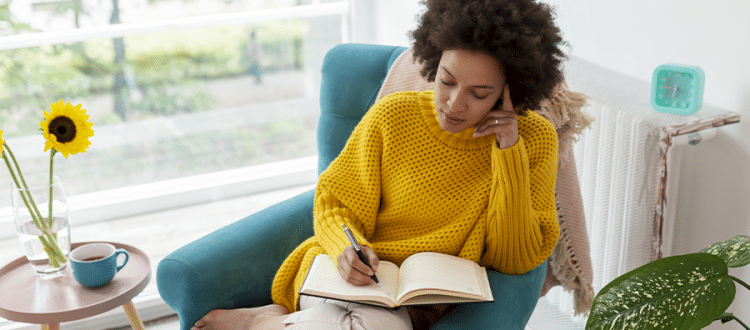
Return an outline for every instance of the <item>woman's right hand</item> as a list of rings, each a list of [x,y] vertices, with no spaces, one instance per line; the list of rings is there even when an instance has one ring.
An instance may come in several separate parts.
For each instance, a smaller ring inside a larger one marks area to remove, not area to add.
[[[352,245],[346,247],[343,251],[337,258],[338,263],[337,267],[338,271],[344,280],[349,283],[360,286],[368,285],[376,282],[370,277],[374,274],[373,271],[377,271],[379,260],[374,251],[368,247],[364,246],[360,247],[362,251],[372,267],[372,269],[363,263],[360,259]]]

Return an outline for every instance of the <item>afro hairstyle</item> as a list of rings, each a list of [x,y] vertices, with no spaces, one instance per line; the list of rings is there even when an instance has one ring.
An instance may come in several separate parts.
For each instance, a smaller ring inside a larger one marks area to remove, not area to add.
[[[551,97],[555,88],[563,79],[561,64],[568,56],[561,50],[561,46],[569,46],[562,38],[560,29],[556,26],[554,10],[548,5],[532,0],[423,0],[426,10],[419,20],[419,25],[411,34],[415,59],[422,66],[421,75],[430,82],[434,82],[443,50],[461,49],[482,52],[498,59],[509,86],[511,98],[518,114],[525,114],[527,110],[538,109],[542,100]]]

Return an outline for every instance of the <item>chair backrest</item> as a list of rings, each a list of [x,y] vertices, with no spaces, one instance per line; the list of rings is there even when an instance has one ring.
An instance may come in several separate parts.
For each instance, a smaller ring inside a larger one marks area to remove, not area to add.
[[[319,174],[339,155],[354,128],[375,101],[381,86],[392,64],[407,47],[360,44],[340,44],[330,49],[323,60],[320,96],[320,114],[317,130],[318,162],[318,170]]]

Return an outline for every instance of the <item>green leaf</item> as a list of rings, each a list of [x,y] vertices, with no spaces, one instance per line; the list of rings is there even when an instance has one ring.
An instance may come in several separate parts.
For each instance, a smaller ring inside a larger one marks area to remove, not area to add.
[[[727,263],[728,267],[735,268],[744,266],[750,264],[750,236],[738,235],[733,238],[715,243],[700,251],[700,252],[713,254],[723,259]]]
[[[586,330],[603,329],[700,329],[720,318],[735,296],[735,284],[729,275],[726,263],[719,257],[704,253],[697,253],[664,258],[644,265],[617,278],[600,290],[595,299],[586,326]]]

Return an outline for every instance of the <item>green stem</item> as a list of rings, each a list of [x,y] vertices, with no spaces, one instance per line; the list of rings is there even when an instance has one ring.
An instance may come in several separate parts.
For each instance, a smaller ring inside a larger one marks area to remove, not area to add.
[[[43,222],[40,223],[39,218],[33,213],[32,208],[28,199],[23,189],[19,183],[19,180],[16,175],[10,163],[9,162],[8,157],[2,156],[9,170],[11,176],[15,184],[19,191],[19,193],[30,214],[33,221],[38,228],[44,232],[43,226]],[[8,149],[6,144],[5,148],[10,154],[10,149]],[[4,155],[6,154],[5,149],[2,154]],[[11,156],[12,159],[12,153]]]
[[[41,216],[32,198],[14,155],[6,143],[1,155],[4,161],[24,203],[27,208],[34,223],[44,234],[37,237],[43,245],[53,267],[59,267],[60,263],[65,263],[67,259],[54,238],[49,239],[44,237],[50,233],[49,228],[46,227],[46,223]],[[15,172],[6,155],[9,155],[15,166]],[[15,174],[17,170],[18,175]]]
[[[49,181],[49,189],[48,210],[48,214],[49,214],[48,218],[49,228],[53,228],[53,161],[56,150],[53,147],[50,152]],[[53,233],[53,235],[57,235]]]
[[[47,237],[43,236],[38,236],[38,238],[42,244],[45,251],[48,256],[50,264],[55,268],[59,267],[61,262],[62,262],[59,257],[60,256],[56,250],[52,247],[56,246],[56,243],[52,243]]]
[[[736,321],[742,325],[745,329],[750,330],[750,327],[749,327],[738,318],[734,315],[731,313],[727,313],[725,312],[718,320],[719,320],[724,324],[725,324],[732,321],[732,320]]]
[[[7,162],[6,163],[17,187],[19,188],[19,192],[23,199],[36,226],[44,233],[49,233],[50,229],[46,225],[39,211],[23,176],[19,165],[11,149],[5,143],[5,149],[10,156],[13,163],[18,174],[18,178],[16,179],[13,170]],[[21,184],[19,184],[19,178]]]
[[[732,279],[743,286],[749,290],[750,290],[750,285],[749,285],[741,280],[733,276],[729,275]]]
[[[57,152],[55,148],[52,148],[50,152],[49,177],[49,189],[48,210],[49,218],[48,216],[49,229],[53,228],[54,221],[53,214],[53,170],[54,168],[53,164],[54,156]],[[57,241],[57,232],[51,232],[51,238],[53,241],[52,247],[59,259],[61,263],[67,262],[66,258]]]
[[[749,327],[738,318],[735,316],[733,319],[742,325],[745,329],[750,330],[750,327]]]
[[[67,260],[64,253],[60,247],[57,241],[57,236],[58,235],[54,234],[52,235],[47,235],[47,239],[49,243],[49,248],[52,250],[54,257],[53,259],[53,257],[48,254],[48,256],[50,256],[50,260],[51,262],[54,258],[55,259],[55,261],[59,261],[59,263],[65,263]],[[59,266],[54,266],[57,267]]]

